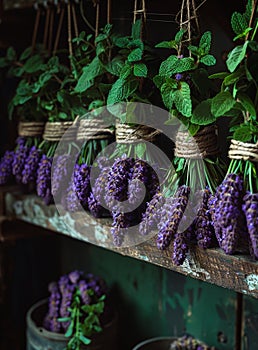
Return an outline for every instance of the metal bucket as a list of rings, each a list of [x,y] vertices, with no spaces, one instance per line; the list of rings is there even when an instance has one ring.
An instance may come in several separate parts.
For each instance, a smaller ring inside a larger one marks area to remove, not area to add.
[[[31,307],[27,313],[26,319],[27,323],[27,328],[26,337],[27,343],[26,350],[64,350],[67,344],[68,340],[64,335],[48,331],[42,328],[42,322],[45,315],[47,311],[47,305],[48,301],[46,299],[36,303]],[[86,346],[81,346],[81,349],[94,350],[117,350],[117,314],[112,321],[103,327],[103,331],[92,337],[92,341],[90,345]]]
[[[135,346],[132,350],[170,350],[171,346],[171,343],[177,338],[171,337],[155,337],[157,338],[152,338],[144,341]]]

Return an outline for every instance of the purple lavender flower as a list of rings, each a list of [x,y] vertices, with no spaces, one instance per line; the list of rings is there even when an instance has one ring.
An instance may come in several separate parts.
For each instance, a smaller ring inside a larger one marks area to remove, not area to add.
[[[28,154],[28,156],[24,165],[24,167],[22,173],[22,178],[21,182],[24,184],[27,184],[31,182],[36,182],[37,175],[37,171],[39,164],[41,156],[41,151],[34,146],[32,146]]]
[[[173,243],[173,249],[172,260],[174,264],[178,266],[182,264],[184,261],[186,257],[187,253],[189,249],[187,239],[187,234],[184,232],[177,232],[175,235],[175,237]]]
[[[73,284],[77,284],[77,283],[80,279],[82,277],[83,273],[82,271],[75,270],[71,272],[70,272],[68,276],[71,283]]]
[[[69,309],[71,306],[73,298],[73,294],[75,290],[75,285],[73,284],[68,283],[64,285],[62,289],[60,287],[62,298],[60,306],[60,316],[63,317],[68,317],[70,316],[70,312]],[[62,328],[63,328],[65,332],[69,326],[69,321],[67,322],[62,322]],[[63,279],[61,283],[65,283]],[[60,281],[59,284],[60,286]]]
[[[105,195],[105,192],[107,187],[109,168],[103,167],[105,168],[102,168],[99,175],[95,181],[94,185],[90,194],[88,198],[88,207],[92,215],[97,218],[102,216],[106,211],[104,207],[100,204],[108,200],[107,199],[107,195]]]
[[[43,326],[48,330],[53,332],[60,333],[61,331],[61,325],[59,321],[58,322],[59,314],[59,310],[61,299],[61,295],[58,287],[58,283],[52,282],[49,286],[49,290],[51,294],[49,298],[49,305],[48,312],[43,322]]]
[[[157,247],[162,250],[167,248],[178,229],[180,222],[183,217],[184,212],[187,206],[189,198],[190,190],[189,186],[182,185],[184,186],[179,187],[177,191],[175,196],[170,203],[171,207],[165,210],[165,216],[161,212],[162,217],[168,217],[165,221],[164,220],[160,226],[157,239]]]
[[[130,227],[132,220],[132,214],[130,213],[125,213],[118,211],[113,211],[112,214],[113,220],[112,224],[111,233],[113,237],[113,241],[115,246],[121,246],[124,240],[124,237],[127,232],[129,227]]]
[[[129,203],[134,204],[138,203],[142,198],[143,201],[143,197],[149,178],[149,169],[144,161],[140,160],[136,160],[133,165],[131,178],[128,182],[128,199]]]
[[[251,243],[251,252],[257,260],[258,258],[258,193],[254,193],[247,192],[244,197],[243,200],[244,202],[242,206],[243,211],[245,215],[247,226],[248,231]]]
[[[62,196],[63,192],[65,191],[65,187],[67,183],[68,176],[70,176],[71,170],[68,165],[69,165],[69,162],[70,156],[66,154],[62,154],[57,157],[53,171],[51,187],[51,191],[53,196],[57,197],[58,195]]]
[[[21,144],[17,149],[14,154],[14,156],[12,166],[12,172],[16,179],[17,183],[21,183],[22,177],[22,172],[24,168],[25,163],[27,158],[29,149],[28,148],[27,146]]]
[[[150,202],[147,203],[147,207],[146,210],[142,216],[142,220],[139,227],[139,233],[142,235],[147,235],[149,232],[157,227],[157,223],[160,221],[160,217],[161,209],[165,202],[165,199],[161,192],[157,192],[153,197]]]
[[[209,189],[204,189],[203,194],[202,203],[197,213],[197,216],[194,223],[195,228],[195,232],[198,244],[198,246],[204,249],[205,249],[211,246],[213,240],[214,234],[214,230],[212,226],[210,213],[208,207],[208,203],[211,196],[211,193]]]
[[[125,155],[124,154],[121,158],[117,158],[113,164],[108,174],[108,194],[114,199],[119,201],[123,201],[127,200],[128,184],[132,174],[132,170],[133,160]]]
[[[37,186],[37,193],[39,197],[43,198],[44,201],[46,205],[50,204],[52,202],[53,198],[51,192],[51,168],[53,159],[48,157],[45,155],[43,155],[40,161],[39,166],[37,172],[37,182],[36,180]]]
[[[216,222],[215,227],[214,225],[216,235],[218,239],[220,246],[225,252],[227,254],[233,254],[236,249],[240,234],[239,229],[241,226],[239,221],[243,221],[243,216],[241,210],[241,206],[243,194],[243,180],[241,176],[236,174],[228,174],[225,178],[220,186],[219,186],[217,198],[214,202],[213,217],[213,222]]]
[[[91,302],[91,298],[88,293],[89,287],[85,280],[81,280],[78,285],[78,286],[80,293],[81,298],[84,304],[90,304]]]
[[[14,153],[13,151],[9,151],[7,150],[1,159],[0,164],[0,185],[4,185],[5,184],[11,179],[12,175],[12,166],[14,157]]]
[[[68,187],[63,196],[61,200],[61,204],[63,205],[64,209],[66,209],[70,212],[72,212],[72,213],[80,210],[80,204],[78,201],[78,199],[75,187],[73,180],[72,179],[69,183]]]
[[[82,164],[80,165],[76,164],[74,170],[74,184],[76,193],[81,204],[84,208],[87,208],[88,204],[88,199],[90,192],[91,189],[90,184],[90,173],[91,167],[86,164]]]

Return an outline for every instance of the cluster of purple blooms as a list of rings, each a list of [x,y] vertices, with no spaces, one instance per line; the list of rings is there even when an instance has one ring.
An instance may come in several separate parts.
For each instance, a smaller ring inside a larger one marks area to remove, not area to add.
[[[76,270],[68,274],[61,276],[58,282],[51,282],[48,289],[50,294],[48,301],[48,310],[43,322],[44,328],[52,332],[61,333],[65,333],[69,325],[69,321],[65,322],[61,322],[57,319],[71,316],[70,315],[70,311],[75,293],[79,291],[80,299],[82,305],[88,305],[96,303],[101,296],[107,293],[107,287],[104,280],[92,274],[85,274],[81,271]]]
[[[210,213],[212,218],[212,222],[215,232],[216,238],[220,247],[223,249],[226,254],[232,254],[236,252],[238,243],[241,238],[245,224],[245,218],[242,209],[242,204],[244,192],[243,185],[243,179],[241,175],[230,173],[225,178],[221,184],[217,189],[215,194],[209,200]]]

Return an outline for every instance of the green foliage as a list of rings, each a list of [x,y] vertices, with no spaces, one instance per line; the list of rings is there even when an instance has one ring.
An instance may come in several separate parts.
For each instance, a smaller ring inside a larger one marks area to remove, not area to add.
[[[76,289],[76,291],[73,295],[73,300],[70,309],[70,316],[58,319],[59,322],[68,322],[70,323],[65,335],[69,340],[67,345],[66,350],[80,350],[81,345],[89,345],[91,341],[90,337],[94,334],[102,331],[102,328],[100,324],[100,317],[104,310],[105,294],[99,298],[95,297],[93,290],[88,290],[87,292],[91,298],[93,297],[97,299],[95,303],[89,304],[83,304],[81,300],[81,295],[79,289]]]
[[[211,115],[210,107],[211,103],[210,100],[206,101],[211,91],[211,82],[205,67],[214,65],[216,61],[215,57],[209,53],[211,46],[211,32],[207,31],[201,37],[199,43],[190,45],[186,48],[184,45],[184,38],[185,30],[181,30],[176,34],[175,38],[170,41],[163,41],[155,46],[159,48],[169,48],[175,50],[177,54],[173,54],[161,62],[159,69],[159,74],[155,76],[153,80],[158,89],[160,90],[162,99],[165,106],[169,111],[176,110],[178,118],[186,125],[192,129],[193,134],[198,131],[199,125],[206,125],[211,122],[215,121],[215,117]],[[204,116],[208,109],[209,111],[208,115]],[[191,115],[194,108],[195,114]],[[188,55],[184,54],[188,49]]]
[[[233,108],[235,104],[235,101],[229,91],[223,91],[216,95],[212,100],[211,107],[211,111],[215,117],[219,117],[222,116],[227,112]]]

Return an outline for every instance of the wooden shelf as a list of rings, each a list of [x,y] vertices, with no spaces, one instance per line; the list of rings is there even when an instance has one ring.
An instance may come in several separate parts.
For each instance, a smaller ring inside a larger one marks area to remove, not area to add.
[[[106,226],[102,224],[108,219],[95,219],[88,216],[88,221],[79,222],[74,215],[67,213],[61,216],[54,205],[46,206],[42,203],[41,199],[34,195],[22,195],[17,192],[10,192],[5,194],[6,210],[6,215],[10,217],[24,221],[83,241],[92,243],[107,248],[120,254],[138,259],[161,266],[191,277],[245,294],[258,298],[258,262],[254,262],[249,256],[239,255],[230,256],[225,254],[219,249],[213,249],[203,250],[196,247],[191,247],[189,255],[183,265],[178,267],[174,265],[171,260],[171,256],[172,252],[170,248],[164,252],[157,249],[155,236],[147,241],[136,246],[124,248],[116,248],[111,244],[110,229]]]

